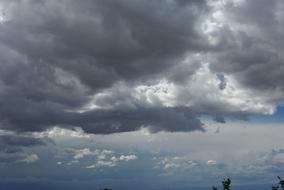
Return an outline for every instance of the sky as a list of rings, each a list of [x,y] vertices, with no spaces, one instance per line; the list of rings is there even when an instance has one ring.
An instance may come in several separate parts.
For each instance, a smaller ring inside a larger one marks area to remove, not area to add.
[[[277,182],[276,176],[284,176],[284,44],[284,1],[280,0],[97,0],[0,0],[0,190],[24,190],[28,189],[57,190],[65,188],[90,190],[109,187],[115,190],[142,189],[206,190],[213,185],[220,187],[222,178],[231,177],[235,189],[268,189]]]

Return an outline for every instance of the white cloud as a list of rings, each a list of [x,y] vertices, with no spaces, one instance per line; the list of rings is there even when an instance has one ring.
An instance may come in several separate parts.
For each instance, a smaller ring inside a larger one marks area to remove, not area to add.
[[[198,70],[192,75],[190,79],[181,84],[173,82],[165,78],[162,79],[156,83],[149,85],[140,85],[132,87],[122,83],[115,85],[111,88],[107,89],[101,93],[95,95],[91,103],[90,104],[97,108],[106,109],[133,108],[139,106],[154,107],[158,106],[167,107],[176,107],[180,106],[193,107],[198,107],[204,110],[208,110],[208,106],[212,109],[208,111],[213,112],[218,111],[226,113],[238,113],[238,112],[258,114],[271,114],[275,112],[275,104],[271,103],[267,97],[267,94],[257,93],[254,91],[239,84],[233,75],[225,74],[224,75],[226,81],[223,81],[224,86],[221,90],[220,85],[221,81],[217,76],[218,73],[215,73],[210,70],[210,63],[204,62]],[[127,90],[127,94],[123,94],[126,92]],[[215,111],[211,110],[214,108]]]
[[[113,156],[112,158],[111,156],[111,160],[116,162],[119,161],[124,161],[128,162],[128,161],[137,159],[138,157],[136,155],[132,154],[130,155],[121,155],[117,157]]]
[[[52,128],[45,130],[47,131],[39,132],[33,132],[34,136],[41,137],[41,138],[46,137],[54,139],[71,138],[90,138],[90,135],[86,134],[81,128],[77,127],[78,128],[73,128],[73,130],[58,127],[54,127]]]
[[[87,166],[85,167],[89,169],[92,168],[97,168],[108,167],[112,167],[116,166],[116,162],[112,161],[113,160],[109,161],[103,160],[98,160],[95,164]]]
[[[91,159],[96,161],[92,164],[85,167],[86,168],[96,168],[113,167],[118,165],[119,163],[132,161],[138,159],[138,156],[134,154],[124,154],[118,153],[112,150],[102,149],[104,150],[97,149],[91,150],[90,148],[86,148],[78,149],[70,148],[72,149],[67,149],[66,152],[71,154],[74,160],[72,160],[69,164],[69,165],[80,162],[85,163],[85,162],[81,160],[86,157],[88,157],[93,158]]]
[[[75,159],[80,159],[86,157],[84,156],[97,155],[99,154],[98,150],[92,151],[88,148],[86,148],[82,149],[74,150],[74,154],[76,154],[72,157]]]
[[[207,165],[216,165],[218,163],[214,160],[208,160],[207,163]]]
[[[138,158],[136,155],[132,154],[133,155],[121,155],[119,158],[119,160],[123,161],[127,161],[134,160]]]
[[[19,161],[22,162],[31,163],[35,162],[39,160],[39,158],[37,154],[27,154],[25,158]]]
[[[186,170],[190,170],[193,167],[197,166],[199,164],[195,161],[191,160],[190,159],[188,156],[180,155],[182,156],[166,157],[161,157],[157,158],[158,161],[156,167],[155,165],[155,169],[163,169],[167,171],[168,172],[181,172]]]
[[[120,154],[122,155],[116,155],[118,154],[112,151],[103,151],[100,153],[102,154],[97,156],[95,164],[90,165],[85,168],[95,168],[112,167],[117,166],[118,164],[122,162],[126,162],[138,159],[138,157],[137,156],[133,154],[126,155]]]

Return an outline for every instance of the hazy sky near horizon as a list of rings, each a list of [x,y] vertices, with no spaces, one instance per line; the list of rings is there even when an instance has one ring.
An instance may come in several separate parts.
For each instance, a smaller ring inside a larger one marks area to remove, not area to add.
[[[284,2],[280,0],[120,0],[0,0],[0,184],[6,189],[46,189],[79,188],[90,189],[110,186],[114,189],[142,189],[181,188],[216,184],[224,177],[231,177],[235,183],[241,185],[270,183],[278,174],[284,176],[284,110],[283,106],[284,94]]]

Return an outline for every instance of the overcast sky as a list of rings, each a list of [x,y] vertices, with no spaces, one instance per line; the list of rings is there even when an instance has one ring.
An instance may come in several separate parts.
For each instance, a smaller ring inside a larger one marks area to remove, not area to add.
[[[277,174],[284,176],[284,53],[284,1],[280,0],[79,0],[0,0],[0,187],[6,190],[47,189],[58,190],[63,188],[88,190],[109,187],[115,189],[194,189],[216,185],[225,177],[231,177],[235,185],[252,185],[250,189],[265,189],[275,182]]]

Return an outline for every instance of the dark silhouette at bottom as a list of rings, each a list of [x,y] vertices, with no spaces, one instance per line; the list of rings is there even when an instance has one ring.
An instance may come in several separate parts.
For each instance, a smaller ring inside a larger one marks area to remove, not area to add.
[[[279,176],[277,176],[277,177],[279,181],[277,185],[271,187],[272,190],[279,190],[280,186],[282,190],[284,190],[284,180]],[[230,190],[231,186],[231,182],[230,178],[226,178],[228,179],[224,179],[222,182],[222,185],[224,190]],[[215,186],[212,186],[212,190],[217,190],[219,189]]]

